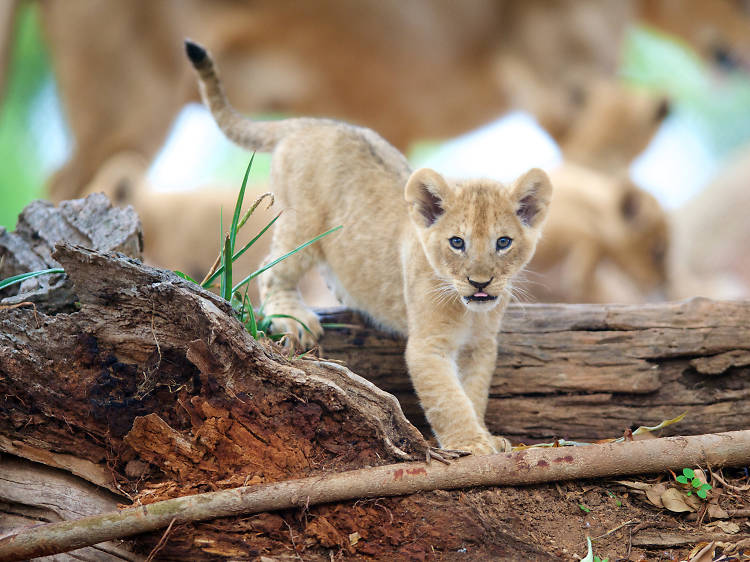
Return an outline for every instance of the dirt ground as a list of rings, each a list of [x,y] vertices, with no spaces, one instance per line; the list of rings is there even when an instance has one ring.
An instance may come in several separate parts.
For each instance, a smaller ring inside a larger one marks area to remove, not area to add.
[[[668,561],[691,560],[698,550],[713,540],[712,555],[698,560],[750,560],[749,493],[745,488],[748,478],[745,470],[725,470],[722,476],[728,487],[713,479],[715,486],[706,500],[700,500],[697,512],[675,513],[652,504],[643,490],[637,490],[613,480],[577,481],[517,488],[498,487],[446,492],[437,491],[402,497],[360,500],[175,527],[168,533],[156,559],[175,560],[190,552],[194,559],[333,560],[575,560],[587,556],[587,536],[593,539],[593,554],[603,560],[661,560]],[[639,486],[663,481],[674,483],[672,475],[628,478]],[[148,554],[165,534],[159,531],[139,542],[143,553]],[[728,518],[713,520],[705,511],[711,500],[725,511]],[[158,494],[149,494],[152,502]]]

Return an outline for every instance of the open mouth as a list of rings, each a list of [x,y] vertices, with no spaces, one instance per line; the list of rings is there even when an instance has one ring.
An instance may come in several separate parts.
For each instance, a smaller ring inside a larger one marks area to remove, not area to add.
[[[464,297],[467,302],[484,302],[496,300],[497,296],[493,296],[481,291],[479,291],[471,295]]]

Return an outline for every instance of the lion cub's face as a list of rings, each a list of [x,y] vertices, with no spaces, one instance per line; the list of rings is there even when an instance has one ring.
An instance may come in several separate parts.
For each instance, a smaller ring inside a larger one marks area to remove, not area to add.
[[[552,188],[547,175],[539,169],[533,169],[520,178],[509,188],[490,180],[478,180],[449,183],[434,170],[420,169],[413,173],[406,186],[405,197],[409,207],[410,216],[428,260],[437,277],[435,299],[440,301],[441,295],[454,295],[471,311],[489,311],[497,305],[510,280],[532,257],[549,204]]]

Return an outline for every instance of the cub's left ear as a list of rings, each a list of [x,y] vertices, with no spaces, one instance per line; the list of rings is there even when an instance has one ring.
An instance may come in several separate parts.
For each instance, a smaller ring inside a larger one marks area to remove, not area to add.
[[[532,227],[539,227],[546,217],[552,194],[552,186],[548,176],[542,169],[533,168],[516,180],[511,189],[511,197],[516,206],[516,214],[524,225]]]

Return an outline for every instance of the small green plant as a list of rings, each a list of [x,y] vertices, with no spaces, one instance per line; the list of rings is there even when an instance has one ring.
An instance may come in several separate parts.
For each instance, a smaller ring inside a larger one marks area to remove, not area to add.
[[[617,507],[621,507],[622,506],[622,502],[618,499],[614,493],[609,490],[605,491],[609,497],[614,500]]]
[[[583,504],[578,504],[579,508],[585,513],[587,513],[587,514],[591,512],[591,509],[585,505]]]
[[[690,496],[695,490],[696,495],[702,499],[707,499],[707,494],[712,488],[711,484],[704,483],[698,478],[693,470],[689,468],[684,468],[681,475],[676,476],[676,481],[681,484],[688,486],[690,488],[686,491],[686,495]]]
[[[275,265],[302,250],[325,236],[342,228],[342,226],[335,227],[302,244],[293,250],[271,261],[245,277],[236,284],[233,284],[233,263],[240,257],[277,221],[281,214],[277,214],[262,230],[239,250],[235,252],[237,234],[264,199],[270,196],[273,205],[273,195],[269,193],[264,194],[257,198],[246,213],[240,217],[247,183],[254,158],[253,154],[246,170],[236,204],[229,232],[224,237],[217,259],[204,279],[199,283],[182,272],[176,272],[179,276],[210,289],[218,278],[220,284],[219,293],[225,300],[230,302],[236,314],[253,338],[269,337],[274,340],[280,339],[284,334],[270,334],[269,330],[274,318],[287,318],[297,321],[305,331],[310,332],[309,328],[300,320],[292,316],[283,314],[264,315],[263,304],[256,310],[247,295],[248,283]]]

